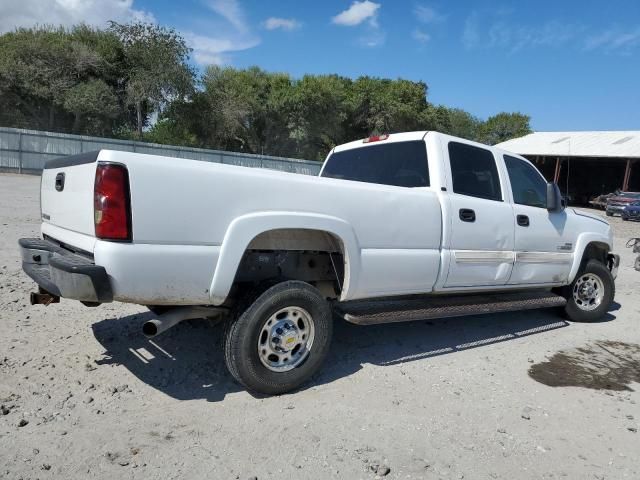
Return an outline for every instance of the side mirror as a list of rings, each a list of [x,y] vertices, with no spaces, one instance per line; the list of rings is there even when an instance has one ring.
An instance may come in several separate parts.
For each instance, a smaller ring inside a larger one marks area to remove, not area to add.
[[[562,196],[559,188],[556,183],[548,183],[547,186],[546,197],[547,211],[558,212],[562,211],[565,207],[565,202]]]

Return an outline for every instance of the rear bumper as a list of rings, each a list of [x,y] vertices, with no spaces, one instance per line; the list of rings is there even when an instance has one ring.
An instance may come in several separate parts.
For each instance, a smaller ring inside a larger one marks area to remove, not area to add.
[[[51,294],[61,297],[88,302],[96,302],[105,303],[113,301],[113,293],[109,277],[104,267],[96,265],[88,258],[73,253],[49,241],[33,238],[21,238],[19,242],[22,258],[22,266],[25,273],[35,281],[38,285]]]

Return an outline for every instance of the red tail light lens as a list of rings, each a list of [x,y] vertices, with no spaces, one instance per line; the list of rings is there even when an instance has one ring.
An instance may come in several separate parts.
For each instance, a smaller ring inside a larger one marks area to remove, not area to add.
[[[117,164],[111,164],[99,163],[96,171],[94,191],[94,210],[95,232],[97,238],[108,240],[125,241],[132,241],[131,223],[130,198],[128,172],[125,166]]]

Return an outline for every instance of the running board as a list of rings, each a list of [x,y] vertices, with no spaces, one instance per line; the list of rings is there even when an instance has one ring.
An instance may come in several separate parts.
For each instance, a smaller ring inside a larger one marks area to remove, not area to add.
[[[451,317],[523,310],[564,306],[566,302],[565,298],[547,291],[513,293],[460,295],[433,295],[416,297],[390,298],[374,300],[369,299],[344,302],[335,304],[335,309],[337,313],[349,322],[360,325],[366,325],[424,320]]]

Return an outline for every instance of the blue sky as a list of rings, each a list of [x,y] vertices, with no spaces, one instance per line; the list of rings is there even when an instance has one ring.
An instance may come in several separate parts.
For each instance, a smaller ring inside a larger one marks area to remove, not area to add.
[[[309,0],[182,0],[77,0],[73,2],[55,2],[53,9],[43,9],[41,0],[0,0],[4,18],[0,22],[0,31],[37,21],[38,12],[45,10],[46,18],[38,21],[66,23],[81,21],[98,24],[112,18],[122,21],[132,18],[148,19],[178,28],[194,48],[194,62],[201,68],[209,62],[243,67],[257,65],[266,70],[288,72],[296,78],[308,73],[318,74],[333,73],[351,77],[365,75],[426,81],[429,87],[428,101],[462,108],[482,118],[503,111],[519,111],[531,115],[534,130],[609,130],[640,129],[640,0],[581,1],[575,0],[502,1],[338,0],[313,1]]]

